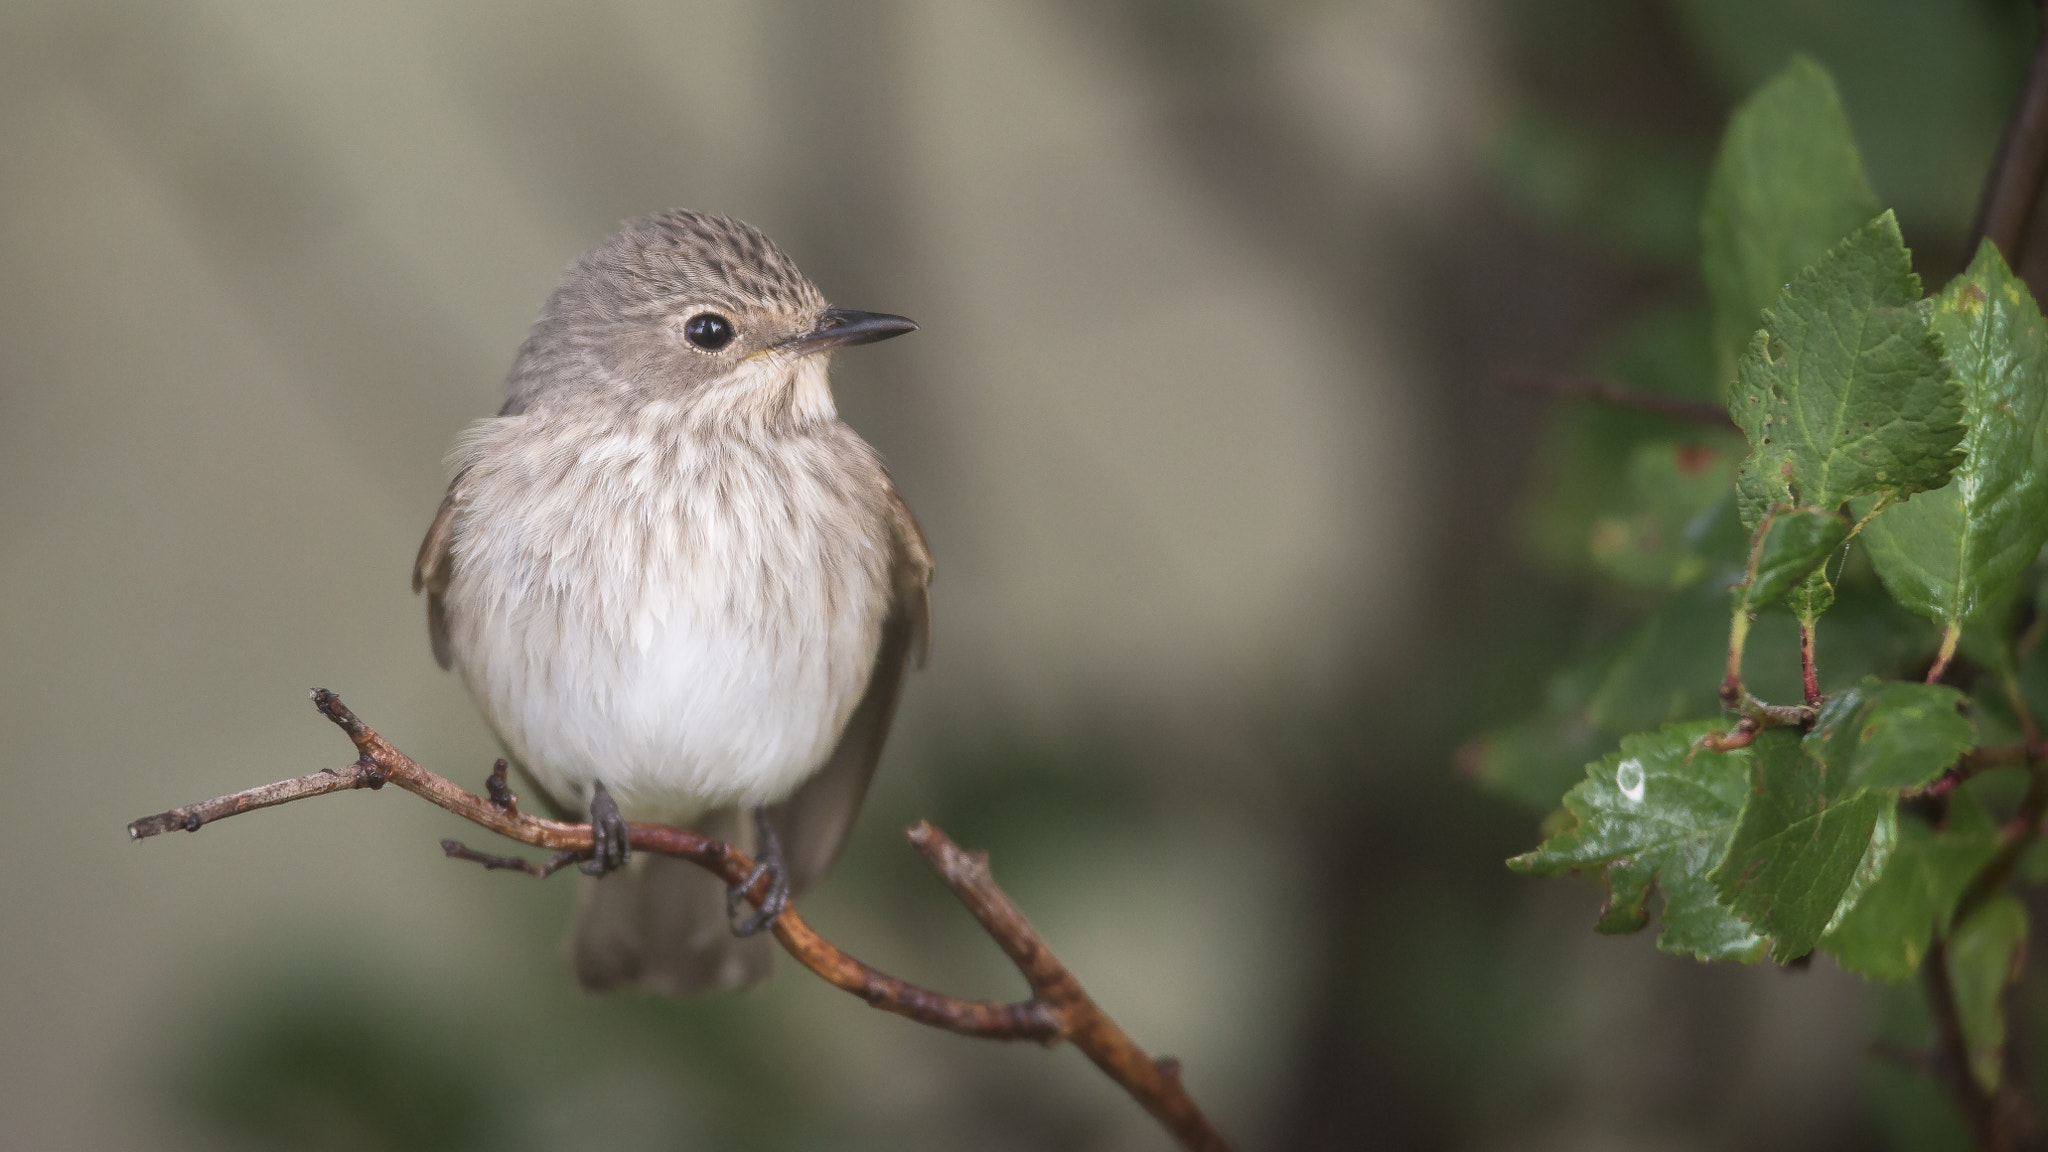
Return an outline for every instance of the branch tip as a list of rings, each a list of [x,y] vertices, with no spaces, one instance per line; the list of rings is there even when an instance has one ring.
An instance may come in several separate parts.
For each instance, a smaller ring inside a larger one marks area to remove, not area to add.
[[[968,1001],[918,987],[872,968],[823,939],[789,907],[774,922],[774,936],[791,957],[824,980],[876,1007],[932,1027],[981,1038],[1036,1041],[1049,1046],[1070,1040],[1191,1151],[1228,1152],[1228,1146],[1182,1087],[1176,1060],[1153,1060],[1092,1000],[991,877],[986,852],[963,850],[929,821],[920,821],[906,832],[911,842],[1017,967],[1035,995],[1019,1002]],[[570,824],[521,814],[505,778],[507,762],[498,759],[480,797],[419,765],[361,721],[330,690],[313,690],[315,708],[350,736],[360,757],[342,766],[246,790],[133,821],[127,828],[134,841],[178,828],[194,830],[213,820],[318,795],[394,783],[456,816],[519,842],[555,851],[545,863],[475,851],[453,838],[440,841],[445,857],[542,878],[590,854],[593,837],[589,824]],[[688,828],[633,823],[629,832],[632,848],[693,861],[730,885],[742,882],[754,864],[743,852]],[[758,906],[762,902],[751,889],[746,896]]]
[[[360,742],[371,731],[343,702],[338,694],[323,688],[312,689],[311,696],[317,710],[338,726],[354,741]]]

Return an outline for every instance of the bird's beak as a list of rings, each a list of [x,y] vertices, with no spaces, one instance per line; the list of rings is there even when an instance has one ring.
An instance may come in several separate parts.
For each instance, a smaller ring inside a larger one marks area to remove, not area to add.
[[[918,325],[905,317],[845,309],[833,308],[825,311],[816,326],[809,332],[776,346],[778,350],[800,355],[846,346],[877,342],[917,330]]]

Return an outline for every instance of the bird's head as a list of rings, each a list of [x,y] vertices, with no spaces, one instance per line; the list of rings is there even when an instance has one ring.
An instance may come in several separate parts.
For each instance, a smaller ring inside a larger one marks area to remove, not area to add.
[[[837,347],[874,342],[917,329],[904,317],[829,307],[823,295],[761,231],[736,219],[675,209],[634,220],[582,256],[566,273],[523,346],[511,374],[507,412],[520,411],[560,394],[618,394],[636,400],[676,400],[748,411],[786,405],[831,405],[824,383],[824,354]]]

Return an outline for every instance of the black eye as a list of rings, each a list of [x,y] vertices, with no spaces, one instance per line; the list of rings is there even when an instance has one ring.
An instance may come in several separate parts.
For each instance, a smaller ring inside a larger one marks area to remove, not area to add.
[[[695,346],[708,351],[715,351],[724,347],[732,340],[735,334],[732,324],[724,317],[716,313],[704,312],[691,317],[684,326],[685,337]]]

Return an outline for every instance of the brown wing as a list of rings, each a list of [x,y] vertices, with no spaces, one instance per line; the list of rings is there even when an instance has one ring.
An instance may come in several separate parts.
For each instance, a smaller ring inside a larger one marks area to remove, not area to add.
[[[774,812],[775,823],[782,839],[792,889],[800,892],[821,876],[836,856],[860,808],[890,727],[905,672],[912,663],[922,668],[928,649],[929,606],[928,589],[932,574],[931,556],[915,519],[900,497],[890,492],[894,534],[893,595],[868,687],[827,764]]]
[[[414,592],[426,592],[429,636],[437,663],[445,670],[452,665],[448,618],[445,596],[451,574],[451,545],[459,491],[464,476],[458,474],[451,484],[421,544],[413,572],[412,585]]]

